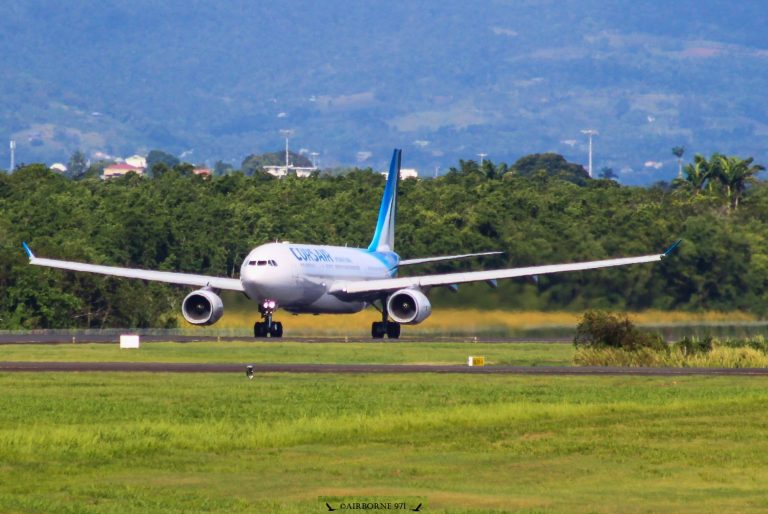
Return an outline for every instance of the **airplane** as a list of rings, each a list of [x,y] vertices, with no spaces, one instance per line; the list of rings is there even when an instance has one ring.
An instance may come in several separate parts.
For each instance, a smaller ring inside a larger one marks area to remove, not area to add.
[[[371,335],[373,339],[399,339],[402,325],[418,325],[430,316],[432,308],[427,295],[432,287],[456,288],[462,283],[485,282],[497,288],[497,280],[521,277],[537,277],[545,274],[603,268],[660,261],[672,253],[681,241],[676,242],[661,254],[564,264],[552,264],[528,267],[397,277],[398,271],[403,267],[426,263],[469,258],[503,253],[497,251],[406,259],[401,259],[395,251],[395,224],[397,192],[401,163],[401,150],[394,149],[373,237],[367,249],[295,243],[286,241],[264,244],[252,249],[242,263],[239,278],[233,278],[108,266],[35,257],[26,242],[22,244],[32,265],[188,286],[200,288],[186,295],[181,306],[182,316],[192,325],[213,325],[223,316],[224,307],[219,290],[240,291],[257,304],[261,319],[254,324],[254,338],[283,337],[283,324],[272,317],[279,308],[291,313],[334,314],[357,313],[371,304],[381,312],[381,321],[372,322]]]

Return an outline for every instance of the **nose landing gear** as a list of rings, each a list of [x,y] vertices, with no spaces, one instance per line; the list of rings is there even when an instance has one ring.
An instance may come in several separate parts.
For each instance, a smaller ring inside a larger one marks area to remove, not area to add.
[[[259,311],[262,315],[263,321],[254,323],[254,338],[261,338],[270,337],[275,338],[281,338],[283,334],[283,327],[281,322],[273,321],[272,317],[277,307],[276,301],[271,300],[266,300],[259,305]]]

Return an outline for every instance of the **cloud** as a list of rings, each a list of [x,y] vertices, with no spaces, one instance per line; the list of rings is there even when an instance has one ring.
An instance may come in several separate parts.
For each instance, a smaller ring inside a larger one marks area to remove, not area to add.
[[[679,53],[680,57],[697,58],[710,58],[719,56],[725,52],[722,48],[702,46],[696,46],[687,48]]]
[[[516,37],[520,34],[516,31],[511,29],[495,26],[491,27],[491,31],[496,35],[511,37]]]
[[[644,163],[644,166],[649,168],[660,169],[664,166],[662,162],[649,160]]]

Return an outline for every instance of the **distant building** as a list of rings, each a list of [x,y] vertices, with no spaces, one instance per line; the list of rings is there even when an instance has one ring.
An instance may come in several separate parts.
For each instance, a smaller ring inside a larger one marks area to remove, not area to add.
[[[306,178],[311,176],[312,172],[316,171],[318,169],[315,167],[293,167],[292,169],[296,172],[297,176],[301,178]]]
[[[119,163],[121,164],[112,164],[104,168],[104,171],[101,177],[103,179],[109,179],[124,176],[131,172],[133,172],[139,175],[144,175],[145,169],[141,167],[133,166],[129,164]]]
[[[62,163],[55,163],[50,166],[51,170],[58,173],[62,173],[62,174],[67,172],[67,166]]]
[[[312,172],[317,171],[317,167],[306,167],[288,166],[288,167],[284,166],[264,166],[264,171],[278,178],[284,177],[290,172],[295,172],[298,178],[306,178],[310,176]]]
[[[125,164],[128,164],[135,167],[142,168],[146,170],[147,166],[146,158],[139,155],[134,155],[129,157],[124,160]]]
[[[206,177],[208,178],[212,176],[212,170],[208,168],[196,168],[191,171],[195,175]]]
[[[284,166],[264,166],[264,171],[278,178],[281,178],[287,175],[287,168]]]
[[[418,171],[414,168],[401,168],[400,173],[400,179],[406,179],[411,178],[418,179]],[[388,176],[388,172],[383,172],[381,173],[386,179]]]

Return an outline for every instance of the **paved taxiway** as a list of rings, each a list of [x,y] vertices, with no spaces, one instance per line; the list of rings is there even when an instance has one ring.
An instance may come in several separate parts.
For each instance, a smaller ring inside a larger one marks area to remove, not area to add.
[[[397,340],[385,339],[372,339],[368,337],[289,337],[278,339],[267,338],[258,340],[247,336],[196,336],[174,335],[141,335],[141,343],[166,342],[186,343],[195,342],[223,342],[240,341],[263,342],[337,343],[342,342],[357,343],[361,342],[386,343],[442,342],[465,343],[469,342],[488,343],[571,343],[573,338],[552,338],[530,337],[503,338],[499,337],[449,337],[415,336],[403,337]],[[120,335],[114,333],[62,332],[51,332],[17,334],[7,333],[0,333],[0,345],[17,344],[67,344],[90,343],[117,344]]]
[[[768,368],[634,368],[600,367],[538,366],[495,366],[473,367],[458,365],[404,365],[328,364],[237,364],[133,362],[0,362],[0,373],[5,372],[170,372],[193,373],[244,373],[248,365],[253,366],[254,373],[320,373],[343,374],[398,373],[500,374],[545,375],[621,375],[654,376],[720,375],[735,376],[768,376]]]

